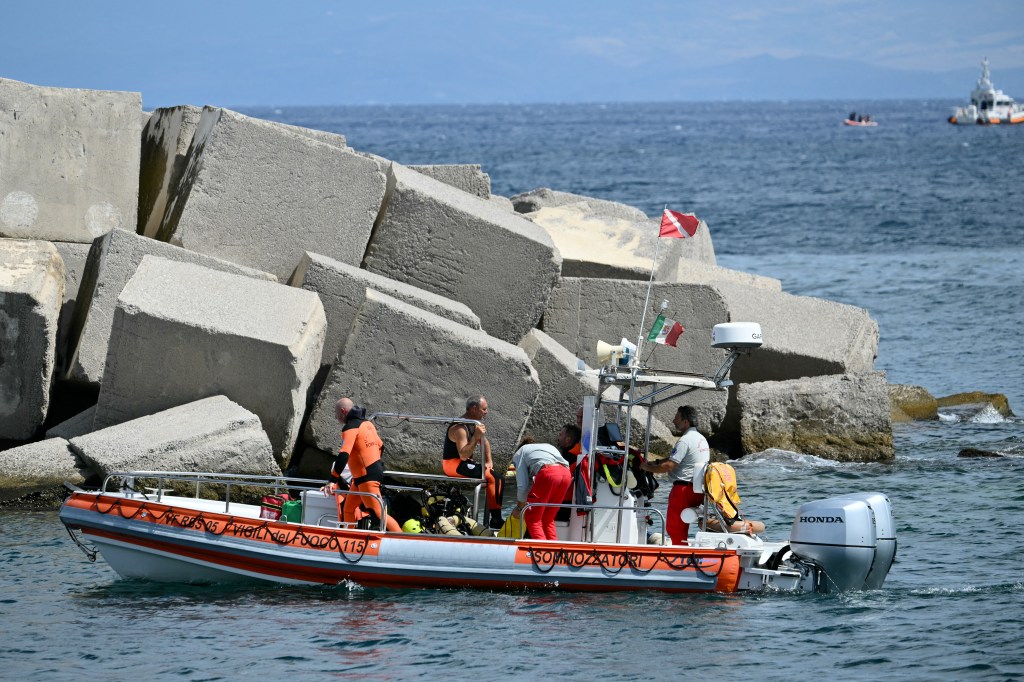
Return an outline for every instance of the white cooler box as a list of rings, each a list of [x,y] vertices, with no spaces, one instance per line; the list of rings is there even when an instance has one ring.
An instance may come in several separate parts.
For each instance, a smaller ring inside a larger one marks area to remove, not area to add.
[[[302,510],[302,524],[319,525],[320,519],[324,517],[325,525],[337,526],[338,514],[334,494],[329,495],[318,490],[307,490],[301,492]]]

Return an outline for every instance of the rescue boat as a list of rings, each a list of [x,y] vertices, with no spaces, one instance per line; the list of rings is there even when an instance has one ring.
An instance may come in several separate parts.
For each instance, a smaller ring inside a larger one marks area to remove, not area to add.
[[[377,502],[398,520],[402,503],[414,499],[415,532],[387,532],[382,518],[348,525],[339,521],[339,508],[350,491],[323,492],[322,481],[190,472],[135,471],[110,474],[98,490],[72,489],[59,514],[71,537],[93,562],[100,555],[122,578],[179,583],[219,583],[245,581],[307,585],[353,583],[369,587],[522,590],[712,592],[765,591],[826,592],[880,588],[896,555],[896,540],[890,502],[882,492],[856,492],[806,503],[797,510],[788,541],[772,542],[750,532],[732,531],[734,517],[723,510],[738,510],[738,496],[727,489],[729,465],[712,464],[695,474],[694,489],[705,492],[703,506],[683,512],[698,529],[687,545],[664,545],[664,514],[650,503],[651,481],[638,481],[634,465],[648,455],[649,435],[641,447],[630,447],[633,408],[646,407],[649,428],[653,406],[698,390],[724,391],[733,383],[726,378],[737,357],[762,345],[757,323],[728,323],[715,326],[711,345],[729,352],[716,374],[706,376],[659,371],[640,366],[631,344],[609,348],[608,365],[598,370],[581,369],[597,376],[601,391],[585,399],[579,470],[584,480],[570,505],[568,521],[559,523],[559,540],[491,536],[478,522],[482,480],[390,471]],[[243,490],[251,499],[254,489],[272,496],[291,492],[302,501],[283,513],[239,499]],[[377,413],[371,420],[432,423],[460,421],[449,417]],[[459,501],[459,486],[473,489]]]
[[[950,124],[971,125],[1018,124],[1024,123],[1024,104],[1016,103],[1014,99],[1002,91],[995,88],[990,78],[988,58],[982,60],[982,72],[974,90],[972,91],[970,104],[965,107],[960,107],[947,119]]]

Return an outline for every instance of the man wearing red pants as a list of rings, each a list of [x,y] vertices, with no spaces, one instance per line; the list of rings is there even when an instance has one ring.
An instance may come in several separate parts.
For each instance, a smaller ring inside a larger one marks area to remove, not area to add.
[[[515,467],[517,488],[517,505],[512,515],[522,518],[530,537],[537,540],[557,540],[555,519],[559,507],[531,506],[524,514],[523,509],[529,504],[561,504],[572,481],[568,463],[555,446],[544,443],[535,443],[532,438],[526,437],[514,456],[512,461]]]
[[[666,473],[673,484],[668,503],[666,515],[666,529],[674,545],[687,545],[688,524],[682,520],[681,514],[684,509],[697,506],[703,502],[703,494],[694,491],[692,483],[695,469],[709,462],[710,450],[706,438],[697,431],[697,412],[692,406],[684,405],[679,407],[673,421],[674,432],[681,434],[669,457],[663,461],[642,464],[641,469],[654,473]]]

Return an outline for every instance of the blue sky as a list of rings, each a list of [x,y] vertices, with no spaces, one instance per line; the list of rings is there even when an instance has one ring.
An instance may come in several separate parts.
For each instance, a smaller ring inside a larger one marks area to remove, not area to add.
[[[777,92],[787,98],[893,97],[910,87],[910,95],[965,98],[977,76],[979,59],[989,56],[996,84],[1012,94],[1024,71],[1024,0],[776,0],[735,0],[727,3],[590,0],[489,2],[389,0],[385,2],[180,1],[170,2],[9,2],[1,14],[0,77],[49,86],[141,91],[146,108],[178,104],[258,105],[735,99],[759,98]],[[846,78],[859,69],[864,78]]]

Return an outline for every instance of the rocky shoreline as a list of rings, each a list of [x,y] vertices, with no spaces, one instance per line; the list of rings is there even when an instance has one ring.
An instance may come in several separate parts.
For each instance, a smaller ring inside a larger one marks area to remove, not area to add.
[[[323,478],[338,443],[332,404],[345,394],[374,411],[457,416],[468,393],[484,393],[492,406],[488,424],[497,465],[503,467],[524,430],[550,441],[594,387],[576,373],[577,358],[593,366],[598,343],[637,333],[656,243],[657,221],[624,204],[542,188],[509,198],[491,195],[489,178],[479,165],[408,166],[354,149],[339,135],[265,121],[217,107],[182,106],[143,112],[139,93],[49,88],[0,79],[0,505],[51,506],[64,482],[94,483],[111,471],[130,469],[198,470]],[[704,224],[692,240],[666,240],[658,254],[651,302],[668,301],[670,314],[687,328],[678,348],[656,347],[650,362],[661,369],[708,372],[724,357],[708,343],[712,326],[725,321],[757,321],[764,330],[765,346],[735,363],[733,389],[695,399],[704,430],[723,457],[781,448],[843,461],[884,461],[893,458],[892,422],[935,418],[943,405],[991,404],[1005,416],[1011,409],[997,394],[965,394],[937,400],[920,387],[890,386],[874,366],[880,331],[865,309],[785,292],[780,281],[717,266],[711,233]],[[388,468],[439,472],[440,436],[396,427],[383,430]],[[656,409],[652,439],[658,449],[670,446],[671,404]]]

